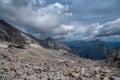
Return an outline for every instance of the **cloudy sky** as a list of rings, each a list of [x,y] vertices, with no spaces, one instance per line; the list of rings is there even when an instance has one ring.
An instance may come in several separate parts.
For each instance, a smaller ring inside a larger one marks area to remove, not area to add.
[[[0,0],[0,19],[3,19],[12,24],[23,31],[34,35],[40,38],[45,38],[50,36],[54,38],[70,40],[86,40],[99,38],[103,40],[115,40],[119,41],[120,39],[120,7],[119,9],[120,0]]]

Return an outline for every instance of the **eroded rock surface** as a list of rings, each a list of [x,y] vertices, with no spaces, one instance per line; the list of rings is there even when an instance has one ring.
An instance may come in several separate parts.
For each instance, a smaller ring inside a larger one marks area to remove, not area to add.
[[[101,66],[100,66],[93,64],[94,65],[88,64],[83,64],[83,61],[80,60],[76,61],[68,60],[60,59],[62,60],[50,59],[46,59],[40,58],[33,56],[29,57],[25,56],[20,57],[16,56],[13,55],[9,49],[1,48],[0,49],[0,80],[118,80],[120,75],[120,70],[116,68]]]

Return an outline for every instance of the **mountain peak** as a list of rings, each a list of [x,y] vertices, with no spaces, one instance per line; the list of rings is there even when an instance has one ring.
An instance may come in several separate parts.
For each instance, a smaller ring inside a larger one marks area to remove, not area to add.
[[[0,19],[0,23],[4,22],[5,23],[7,21],[3,21],[5,20]]]
[[[43,47],[55,50],[61,50],[59,49],[64,50],[68,52],[72,53],[72,51],[69,47],[65,45],[61,42],[57,41],[50,37],[46,38],[46,39],[41,41],[40,43]]]
[[[97,42],[101,42],[101,40],[99,39],[94,40]]]
[[[96,40],[92,40],[88,42],[93,42],[101,43],[105,42],[99,39],[94,39]]]
[[[105,42],[99,39],[97,39],[95,40],[89,41],[89,43],[93,43],[97,44],[101,45],[99,44],[103,45],[107,45]]]
[[[55,40],[51,37],[46,38],[45,40],[49,41],[50,40]]]

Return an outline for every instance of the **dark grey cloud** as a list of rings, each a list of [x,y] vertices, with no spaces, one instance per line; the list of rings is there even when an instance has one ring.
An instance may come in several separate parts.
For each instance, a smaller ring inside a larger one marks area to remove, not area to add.
[[[72,0],[72,4],[71,11],[73,12],[74,16],[72,19],[74,20],[78,20],[82,22],[87,24],[90,23],[96,23],[94,22],[104,23],[110,20],[113,20],[118,18],[120,17],[119,13],[120,15],[120,7],[119,9],[120,0]]]

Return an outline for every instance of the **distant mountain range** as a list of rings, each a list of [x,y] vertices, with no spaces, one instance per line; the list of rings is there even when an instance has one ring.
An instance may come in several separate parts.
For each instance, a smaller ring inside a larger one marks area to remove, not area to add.
[[[120,47],[120,41],[107,41],[105,42],[111,46],[118,47]]]
[[[91,41],[72,41],[64,42],[64,44],[65,44],[75,51],[75,53],[79,56],[84,58],[88,58],[96,60],[104,59],[108,56],[106,55],[109,55],[112,50],[113,47],[108,45],[108,44],[103,41],[102,41],[98,39]]]

